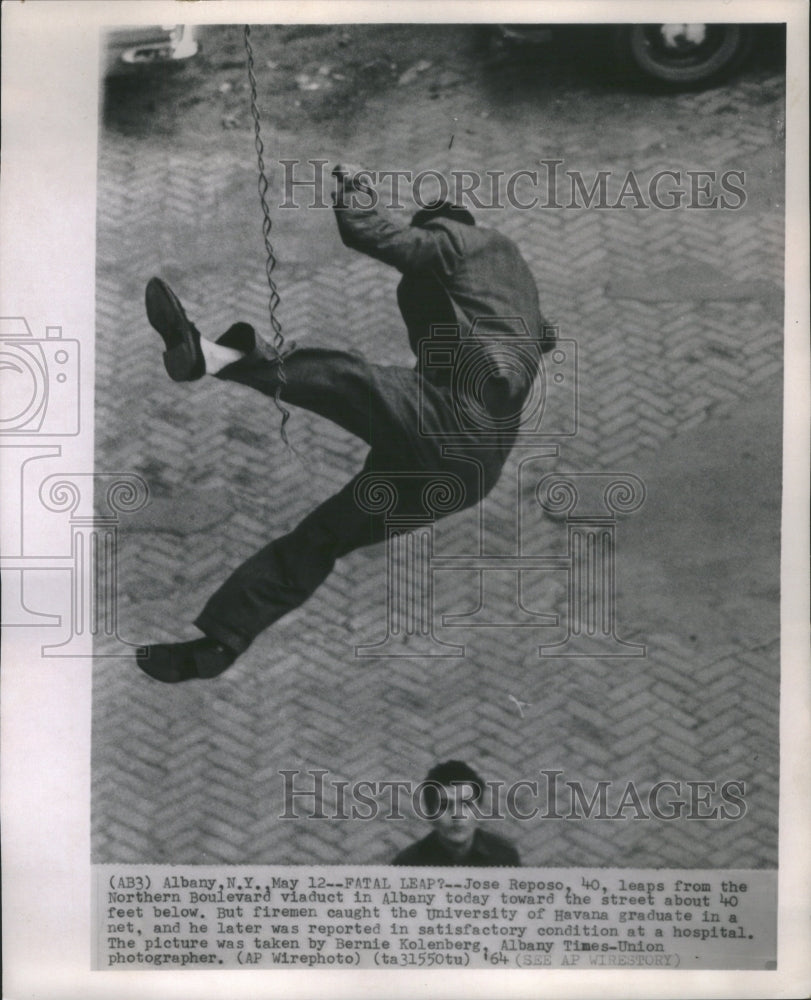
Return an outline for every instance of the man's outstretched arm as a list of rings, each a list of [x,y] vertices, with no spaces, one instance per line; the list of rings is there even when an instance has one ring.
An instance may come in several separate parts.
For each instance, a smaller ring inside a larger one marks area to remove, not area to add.
[[[374,190],[366,180],[368,173],[353,167],[338,165],[332,170],[341,187],[334,197],[335,215],[341,237],[345,245],[395,267],[402,272],[426,270],[449,278],[465,254],[461,240],[443,227],[403,227],[383,217],[374,206],[377,199]],[[371,207],[361,207],[368,201]]]

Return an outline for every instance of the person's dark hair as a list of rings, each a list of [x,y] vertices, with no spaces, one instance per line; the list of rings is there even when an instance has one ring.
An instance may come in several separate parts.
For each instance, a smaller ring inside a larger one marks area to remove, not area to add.
[[[446,200],[441,200],[428,205],[418,210],[412,217],[411,225],[419,227],[434,219],[444,217],[468,225],[475,226],[475,220],[473,216],[467,209],[457,206]]]
[[[423,798],[427,813],[436,814],[440,811],[439,792],[438,786],[452,787],[456,784],[463,784],[473,786],[473,801],[478,801],[483,792],[484,783],[480,776],[467,764],[459,760],[450,760],[433,766],[424,780]]]

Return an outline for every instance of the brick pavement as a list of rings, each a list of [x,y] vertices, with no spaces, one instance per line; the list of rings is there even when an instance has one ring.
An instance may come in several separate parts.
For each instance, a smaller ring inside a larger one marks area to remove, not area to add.
[[[507,823],[526,864],[756,867],[776,864],[779,621],[775,604],[755,634],[738,635],[721,618],[696,649],[681,628],[622,615],[634,602],[634,581],[622,581],[622,521],[617,533],[620,637],[648,644],[646,659],[539,659],[538,648],[565,633],[565,581],[560,573],[525,573],[525,607],[562,616],[557,628],[440,628],[442,640],[465,644],[463,658],[355,658],[353,647],[380,639],[385,620],[385,552],[381,546],[351,554],[307,605],[266,633],[220,680],[169,687],[150,682],[125,660],[100,658],[95,666],[93,720],[93,852],[95,862],[384,862],[422,830],[414,818],[397,823],[281,820],[281,769],[329,768],[334,780],[420,778],[435,760],[461,756],[493,779],[537,778],[540,768],[563,768],[568,779],[634,781],[643,789],[662,779],[746,780],[749,811],[741,821]],[[473,87],[453,97],[453,113],[472,126],[459,132],[444,165],[516,170],[559,154],[584,172],[752,166],[750,203],[740,212],[595,211],[501,212],[496,224],[519,243],[536,275],[546,312],[579,345],[580,430],[518,487],[518,453],[484,506],[486,551],[515,552],[515,511],[520,510],[528,550],[545,554],[565,548],[566,526],[532,506],[533,483],[549,470],[632,472],[689,429],[711,432],[720,415],[743,414],[750,394],[765,391],[780,422],[782,222],[768,165],[779,160],[773,123],[781,110],[782,80],[772,76],[755,84],[745,78],[703,94],[640,100],[645,114],[621,142],[559,112],[552,149],[526,106],[481,118],[489,96]],[[142,287],[153,272],[172,282],[193,317],[217,330],[238,317],[265,326],[266,302],[258,237],[236,262],[227,218],[256,200],[250,141],[196,151],[133,141],[108,130],[101,139],[98,197],[96,468],[139,472],[156,497],[217,506],[225,515],[203,532],[179,516],[164,525],[122,523],[119,610],[122,634],[134,642],[192,637],[189,621],[227,571],[344,483],[363,461],[363,446],[336,427],[300,411],[288,425],[299,460],[283,450],[273,405],[239,387],[210,382],[176,387],[163,376],[157,341],[143,318]],[[314,268],[286,267],[279,242],[282,317],[288,337],[358,349],[385,363],[409,363],[393,293],[396,275],[348,251],[315,254]],[[375,112],[347,138],[370,163],[433,165],[432,152],[447,146],[448,102],[407,99],[387,105],[385,131],[375,127]],[[467,572],[437,574],[437,609],[457,613],[475,608],[476,580]],[[468,510],[436,526],[437,552],[467,554],[479,513]],[[666,116],[681,126],[676,156],[657,145]],[[689,127],[709,115],[718,121],[714,136]],[[774,519],[779,517],[779,484],[774,484]],[[314,238],[333,223],[326,212]]]

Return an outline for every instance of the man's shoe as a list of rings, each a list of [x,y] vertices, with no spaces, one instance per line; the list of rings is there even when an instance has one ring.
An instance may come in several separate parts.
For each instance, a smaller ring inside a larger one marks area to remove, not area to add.
[[[217,676],[223,672],[234,662],[238,654],[221,643],[208,637],[190,641],[148,646],[143,653],[136,655],[136,661],[141,670],[149,676],[164,683],[175,683],[188,680],[209,678]]]
[[[146,285],[145,301],[148,320],[165,342],[164,363],[168,374],[174,381],[189,381],[199,379],[205,372],[205,362],[200,345],[200,333],[188,319],[180,301],[165,282],[155,276]]]

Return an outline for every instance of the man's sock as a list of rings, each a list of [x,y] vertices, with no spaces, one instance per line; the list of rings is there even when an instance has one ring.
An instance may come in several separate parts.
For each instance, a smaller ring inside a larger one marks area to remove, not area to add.
[[[245,357],[243,353],[233,348],[225,346],[206,339],[201,336],[200,343],[200,348],[205,361],[205,370],[207,374],[213,375],[228,365]]]

